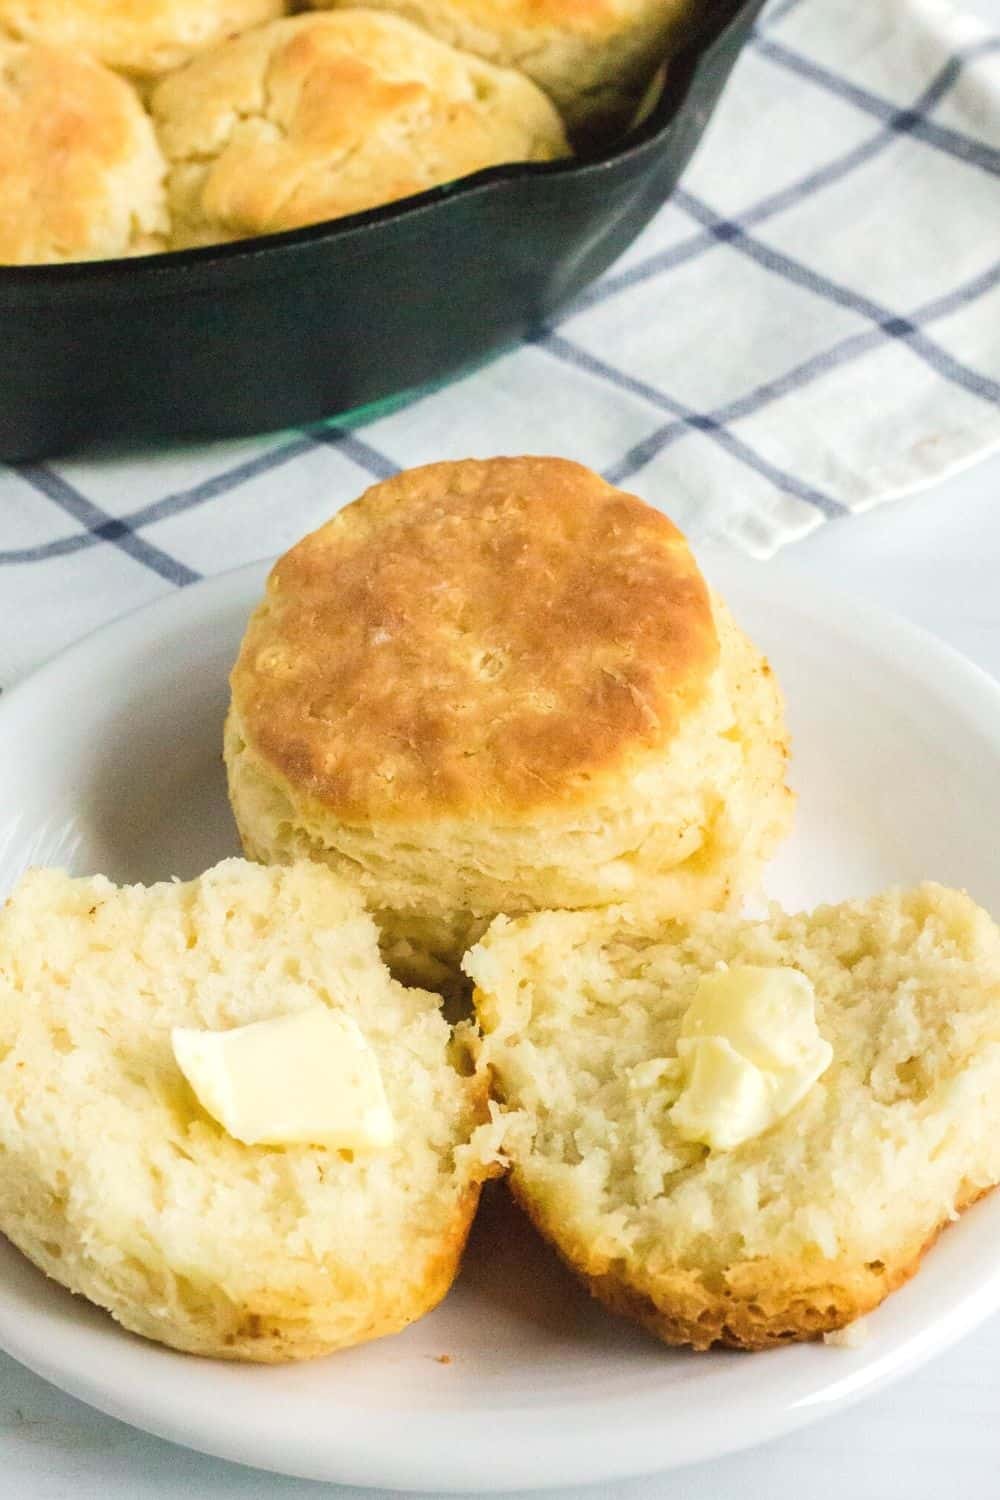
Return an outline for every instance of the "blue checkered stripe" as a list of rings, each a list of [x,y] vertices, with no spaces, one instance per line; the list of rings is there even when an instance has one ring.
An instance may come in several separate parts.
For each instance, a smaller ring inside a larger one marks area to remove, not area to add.
[[[793,79],[836,101],[852,118],[851,143],[733,215],[715,206],[687,180],[671,199],[669,244],[646,248],[649,232],[614,270],[567,307],[551,325],[537,329],[527,347],[559,377],[559,369],[597,384],[629,403],[629,445],[601,466],[609,481],[625,485],[670,448],[699,436],[777,493],[801,502],[820,519],[836,517],[848,507],[831,489],[799,475],[760,449],[747,434],[748,421],[816,382],[895,342],[942,382],[1000,410],[1000,381],[957,356],[934,334],[937,326],[988,297],[1000,281],[1000,261],[916,305],[897,306],[819,270],[806,257],[781,247],[782,218],[804,203],[844,185],[905,138],[965,174],[971,195],[986,182],[994,195],[1000,170],[1000,149],[941,118],[943,108],[975,63],[1000,51],[1000,37],[979,37],[949,55],[916,97],[901,105],[827,65],[784,37],[789,22],[810,0],[777,0],[749,43],[756,60],[773,68],[775,89]],[[835,307],[850,315],[851,330],[720,404],[696,404],[676,393],[685,382],[641,377],[617,359],[612,339],[599,354],[577,332],[596,309],[608,318],[618,306],[627,319],[629,297],[653,284],[668,308],[672,281],[685,267],[727,250],[785,287],[794,287],[819,309]],[[0,566],[41,562],[104,546],[114,548],[171,585],[186,586],[212,568],[192,566],[168,546],[162,523],[220,504],[223,498],[324,452],[334,452],[346,470],[341,479],[349,499],[351,471],[362,481],[385,478],[410,460],[392,449],[393,418],[378,418],[373,428],[337,420],[260,443],[231,461],[218,460],[195,484],[168,487],[156,497],[132,508],[118,496],[101,503],[89,464],[23,464],[8,470],[2,485],[61,513],[66,528],[44,540],[0,548]],[[407,410],[436,402],[440,392],[414,397]],[[330,507],[328,499],[308,520],[316,523]],[[269,534],[261,534],[259,552],[271,551]],[[1000,241],[1000,219],[994,214],[994,242]]]

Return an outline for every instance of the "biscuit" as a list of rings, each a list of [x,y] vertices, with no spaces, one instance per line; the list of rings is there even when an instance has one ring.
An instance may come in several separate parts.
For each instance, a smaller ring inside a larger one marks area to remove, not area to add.
[[[64,50],[0,39],[0,264],[52,263],[128,256],[163,248],[167,225],[164,186],[165,166],[150,122],[133,87],[100,65]]]
[[[196,53],[246,29],[285,14],[284,0],[0,0],[0,25],[19,38],[71,50],[76,55],[90,56],[119,71],[142,76],[156,75],[184,64]]]
[[[690,0],[539,0],[372,0],[372,4],[406,17],[442,40],[503,66],[516,68],[535,81],[556,102],[571,133],[582,139],[599,139],[627,125],[641,104],[643,92],[664,60],[687,38],[699,8]],[[344,0],[310,0],[321,9]]]
[[[152,109],[170,166],[169,191],[176,247],[197,245],[296,228],[388,203],[502,162],[552,159],[568,149],[557,113],[542,92],[520,75],[458,52],[394,16],[354,9],[279,21],[222,46],[167,79],[152,93]]]
[[[788,827],[793,799],[784,784],[786,749],[780,693],[768,666],[711,595],[682,536],[664,515],[574,463],[548,457],[438,463],[403,473],[372,488],[277,562],[234,667],[225,749],[231,800],[246,852],[267,863],[317,857],[359,883],[383,930],[387,951],[401,973],[440,983],[496,913],[599,906],[641,898],[672,914],[723,904],[757,881],[762,862]]]
[[[466,960],[485,1037],[482,1060],[507,1107],[513,1190],[543,1234],[602,1301],[671,1344],[757,1349],[837,1330],[873,1308],[913,1273],[940,1230],[1000,1178],[1000,931],[965,894],[928,885],[795,915],[774,909],[764,922],[708,913],[687,924],[648,924],[629,914],[546,913],[511,923],[500,918]],[[812,981],[819,1032],[833,1048],[833,1061],[794,1110],[771,1128],[726,1152],[682,1140],[657,1089],[645,1086],[651,1060],[675,1056],[680,1023],[699,979],[721,963],[792,967]]]
[[[102,877],[75,880],[53,870],[28,873],[0,915],[0,1230],[52,1278],[107,1310],[127,1329],[182,1350],[229,1359],[269,1362],[307,1358],[399,1330],[437,1304],[454,1277],[492,1150],[483,1083],[460,1063],[436,997],[396,985],[379,961],[376,932],[356,893],[317,864],[271,871],[233,859],[190,883],[116,888]],[[375,1053],[396,1127],[396,1143],[373,1157],[314,1146],[263,1147],[242,1145],[203,1111],[174,1062],[169,1034],[176,1025],[222,1030],[317,1005],[331,1004],[354,1018]]]

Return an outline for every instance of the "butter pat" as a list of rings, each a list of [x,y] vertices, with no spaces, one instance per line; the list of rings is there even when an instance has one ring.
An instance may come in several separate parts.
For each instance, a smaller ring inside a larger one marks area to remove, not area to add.
[[[321,1005],[288,1015],[224,1031],[174,1028],[170,1037],[176,1062],[205,1110],[236,1140],[249,1145],[313,1144],[349,1150],[386,1148],[396,1135],[376,1056],[353,1019]]]
[[[677,1049],[684,1087],[669,1115],[681,1138],[727,1151],[765,1131],[793,1110],[833,1060],[832,1047],[820,1036],[815,1019],[815,996],[809,980],[796,969],[736,966],[703,976],[682,1023]]]

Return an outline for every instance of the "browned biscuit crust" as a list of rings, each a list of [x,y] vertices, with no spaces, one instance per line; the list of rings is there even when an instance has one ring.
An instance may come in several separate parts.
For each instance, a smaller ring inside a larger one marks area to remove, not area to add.
[[[457,1275],[480,1197],[481,1183],[475,1182],[464,1193],[450,1226],[444,1228],[434,1255],[421,1267],[410,1266],[392,1284],[382,1283],[374,1300],[371,1283],[345,1274],[344,1267],[331,1266],[315,1278],[313,1294],[293,1300],[264,1286],[254,1295],[224,1308],[215,1304],[215,1319],[198,1333],[189,1322],[183,1331],[160,1317],[138,1315],[135,1308],[109,1299],[105,1282],[80,1280],[68,1289],[107,1310],[125,1329],[185,1353],[228,1361],[261,1364],[291,1363],[324,1357],[343,1349],[400,1332],[436,1307],[447,1294]],[[5,1227],[6,1237],[47,1276],[66,1287],[65,1267],[32,1232],[27,1222],[11,1221]],[[367,1305],[367,1314],[361,1322],[356,1313]]]
[[[54,263],[129,255],[163,248],[166,220],[164,165],[151,125],[132,86],[96,62],[67,50],[12,41],[0,34],[0,264]]]
[[[596,782],[621,774],[636,757],[667,746],[717,666],[719,646],[708,591],[683,537],[665,516],[575,463],[553,458],[504,458],[428,465],[378,484],[282,557],[270,576],[266,599],[252,619],[232,676],[233,704],[248,744],[286,790],[348,821],[404,822],[474,811],[515,820],[594,796]]]
[[[804,1264],[754,1260],[732,1264],[718,1284],[681,1266],[652,1275],[640,1265],[595,1256],[586,1245],[568,1239],[564,1226],[550,1218],[514,1169],[508,1180],[514,1198],[568,1268],[584,1282],[593,1297],[614,1313],[635,1322],[664,1343],[704,1351],[716,1346],[751,1352],[816,1339],[843,1328],[870,1312],[918,1272],[924,1256],[953,1220],[947,1217],[921,1242],[898,1251],[891,1262],[817,1261],[812,1275]],[[956,1208],[961,1213],[993,1189],[969,1190]]]

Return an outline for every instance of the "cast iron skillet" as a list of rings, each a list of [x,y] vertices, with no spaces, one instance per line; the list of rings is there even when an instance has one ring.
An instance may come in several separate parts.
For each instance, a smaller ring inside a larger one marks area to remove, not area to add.
[[[669,196],[706,124],[763,0],[702,0],[697,39],[670,64],[664,91],[647,121],[622,142],[598,154],[556,163],[503,165],[391,205],[321,225],[221,246],[134,259],[40,267],[0,268],[0,459],[41,458],[109,439],[233,435],[307,423],[379,401],[450,374],[515,341],[581,290],[621,253]]]

